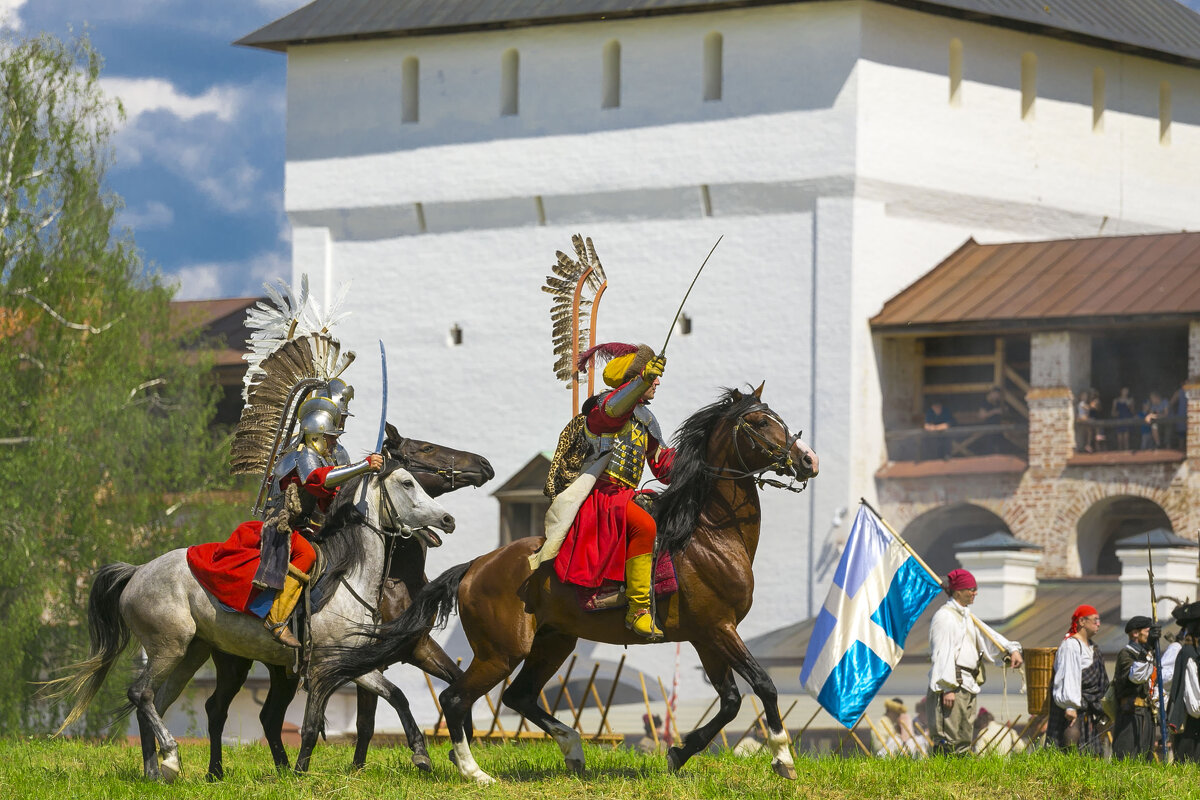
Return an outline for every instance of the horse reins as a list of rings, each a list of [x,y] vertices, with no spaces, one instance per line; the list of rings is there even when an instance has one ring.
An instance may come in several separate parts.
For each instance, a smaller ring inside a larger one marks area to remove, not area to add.
[[[786,423],[765,404],[759,403],[739,416],[733,426],[733,445],[741,468],[740,472],[730,467],[706,468],[711,477],[734,480],[744,478],[752,478],[760,488],[767,485],[798,493],[807,488],[807,478],[797,485],[797,466],[790,454],[791,449],[802,436],[802,431],[790,435]],[[746,416],[755,412],[761,412],[780,426],[787,440],[782,446],[777,446],[756,430],[746,420]],[[751,469],[746,463],[738,443],[738,434],[744,434],[754,448],[773,460],[759,469]],[[787,483],[762,476],[769,471],[788,472],[794,477]]]
[[[449,491],[455,490],[457,476],[467,472],[456,469],[454,458],[451,456],[450,467],[437,469],[420,464],[413,463],[411,459],[399,455],[394,452],[392,456],[396,460],[409,471],[436,475],[450,481]],[[403,442],[408,440],[401,440],[396,448],[403,446]]]

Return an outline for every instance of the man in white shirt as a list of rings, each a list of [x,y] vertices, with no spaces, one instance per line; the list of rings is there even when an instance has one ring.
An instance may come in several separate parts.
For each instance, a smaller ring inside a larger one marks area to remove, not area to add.
[[[971,752],[974,720],[983,672],[981,658],[995,663],[995,656],[1002,650],[1010,655],[1012,667],[1019,668],[1023,662],[1020,644],[1006,639],[972,615],[968,608],[976,598],[977,584],[973,575],[965,569],[957,569],[948,573],[944,586],[951,599],[935,613],[930,626],[930,640],[932,660],[927,697],[928,724],[935,752],[962,754]]]

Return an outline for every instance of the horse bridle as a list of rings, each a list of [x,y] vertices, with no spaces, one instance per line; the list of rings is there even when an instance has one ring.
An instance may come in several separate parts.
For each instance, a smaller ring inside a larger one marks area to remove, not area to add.
[[[457,476],[467,472],[455,468],[455,459],[451,457],[450,467],[438,469],[412,463],[411,459],[397,455],[391,456],[410,472],[417,472],[436,475],[450,481],[449,491],[455,489]],[[396,447],[401,447],[406,440],[402,439]]]
[[[733,448],[737,455],[741,471],[729,467],[707,468],[707,473],[713,477],[734,480],[744,478],[753,478],[760,488],[767,485],[798,493],[807,488],[808,478],[797,485],[798,467],[790,453],[793,446],[802,436],[802,431],[789,435],[788,427],[781,417],[764,403],[758,403],[740,414],[733,425]],[[780,426],[786,438],[784,445],[775,445],[747,422],[746,417],[754,412],[761,412]],[[746,464],[737,438],[744,434],[749,441],[753,449],[763,453],[771,460],[763,467],[752,469]],[[768,470],[793,475],[788,483],[763,476]]]

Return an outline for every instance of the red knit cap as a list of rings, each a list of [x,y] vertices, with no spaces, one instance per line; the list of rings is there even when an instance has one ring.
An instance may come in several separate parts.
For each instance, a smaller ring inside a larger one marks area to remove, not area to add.
[[[972,589],[977,588],[977,582],[973,575],[968,571],[964,569],[956,569],[949,572],[947,575],[948,588],[951,593],[963,589]]]
[[[1068,637],[1075,634],[1079,629],[1079,620],[1085,617],[1098,615],[1097,609],[1090,605],[1084,604],[1077,607],[1073,613],[1070,629],[1067,634]]]

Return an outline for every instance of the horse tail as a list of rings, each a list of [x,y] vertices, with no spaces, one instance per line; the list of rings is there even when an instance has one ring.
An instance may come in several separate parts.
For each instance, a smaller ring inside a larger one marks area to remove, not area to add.
[[[397,618],[359,634],[369,640],[367,644],[358,646],[332,646],[319,648],[312,661],[308,675],[308,692],[317,698],[320,708],[339,686],[358,677],[401,661],[410,656],[413,648],[423,637],[435,628],[444,627],[456,606],[459,585],[474,561],[470,561],[453,567],[422,588],[414,598],[412,604]]]
[[[51,699],[74,696],[76,700],[72,709],[54,735],[58,735],[81,717],[94,698],[120,654],[130,641],[130,630],[118,610],[122,592],[139,567],[124,563],[113,563],[101,567],[94,577],[88,600],[88,620],[90,640],[90,655],[88,659],[65,668],[63,676],[45,683],[39,695]]]

